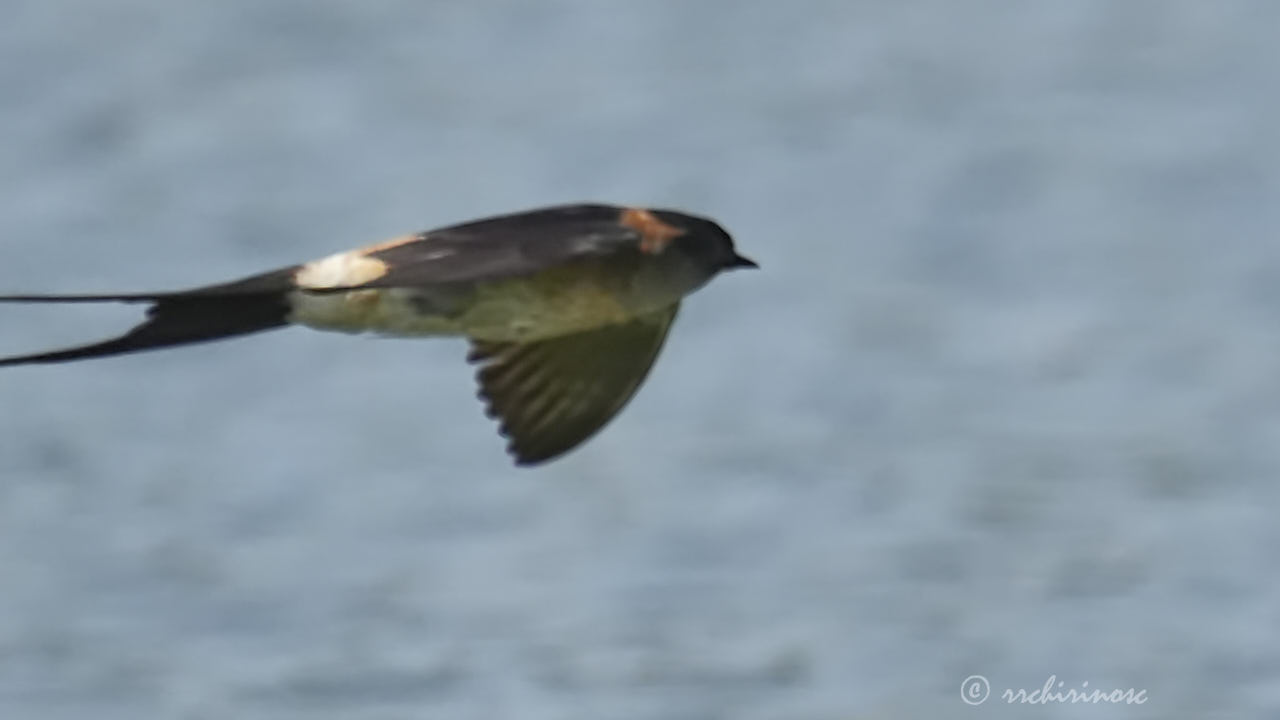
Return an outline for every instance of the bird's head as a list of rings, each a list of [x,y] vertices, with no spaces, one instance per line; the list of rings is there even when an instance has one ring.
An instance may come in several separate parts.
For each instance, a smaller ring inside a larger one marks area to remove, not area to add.
[[[724,228],[711,219],[672,210],[656,210],[652,213],[659,221],[685,231],[673,239],[674,249],[689,258],[709,277],[726,270],[760,267],[754,261],[737,253],[732,237]]]

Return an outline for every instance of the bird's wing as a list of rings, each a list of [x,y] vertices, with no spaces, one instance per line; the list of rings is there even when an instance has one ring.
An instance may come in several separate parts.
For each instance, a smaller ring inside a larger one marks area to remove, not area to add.
[[[661,223],[644,210],[603,205],[567,205],[500,216],[403,237],[307,264],[298,275],[300,287],[319,292],[343,292],[355,289],[411,287],[496,279],[526,275],[580,259],[605,256],[621,252],[652,252],[646,244],[657,234],[680,234],[682,230]]]
[[[482,365],[476,373],[487,414],[500,422],[500,433],[509,439],[508,450],[520,465],[539,464],[569,451],[596,433],[622,409],[643,382],[662,346],[678,310],[678,305],[603,328],[530,343],[513,343],[473,341],[468,360]]]

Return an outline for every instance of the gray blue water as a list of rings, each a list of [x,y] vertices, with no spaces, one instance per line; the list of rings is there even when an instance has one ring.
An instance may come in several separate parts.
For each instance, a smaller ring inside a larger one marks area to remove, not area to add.
[[[0,293],[166,289],[219,281],[411,231],[543,204],[588,200],[681,207],[718,217],[764,270],[724,276],[688,301],[651,380],[614,425],[578,452],[541,470],[515,471],[476,402],[462,342],[381,340],[292,330],[220,344],[90,363],[0,372],[0,719],[523,718],[602,720],[830,720],[970,716],[1057,718],[1280,718],[1280,161],[1280,4],[1259,0],[970,0],[542,2],[46,0],[10,3],[0,26]],[[92,339],[129,327],[137,307],[0,307],[0,353],[28,352]],[[1052,675],[1069,687],[1145,689],[1145,705],[1007,705],[1001,690],[1040,688]],[[959,686],[970,674],[988,677],[993,694],[977,711],[962,702]]]

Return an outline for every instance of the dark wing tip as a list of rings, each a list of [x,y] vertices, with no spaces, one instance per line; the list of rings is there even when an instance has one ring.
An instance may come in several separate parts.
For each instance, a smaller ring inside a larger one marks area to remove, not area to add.
[[[546,463],[557,458],[567,452],[570,448],[553,452],[523,449],[518,447],[513,443],[508,443],[507,452],[514,460],[514,464],[519,467],[535,467]]]

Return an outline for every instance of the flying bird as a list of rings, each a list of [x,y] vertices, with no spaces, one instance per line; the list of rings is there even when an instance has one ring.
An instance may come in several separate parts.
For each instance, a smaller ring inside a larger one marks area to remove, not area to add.
[[[0,302],[29,303],[149,302],[145,321],[118,338],[66,349],[0,359],[0,366],[65,362],[216,340],[294,325],[347,333],[372,332],[395,337],[460,336],[470,340],[469,362],[477,364],[478,394],[500,430],[517,465],[533,465],[556,458],[583,443],[617,415],[643,382],[662,346],[683,298],[724,270],[758,266],[736,252],[731,236],[712,219],[671,210],[578,203],[487,218],[419,233],[230,282],[174,292],[77,295],[6,295]]]

